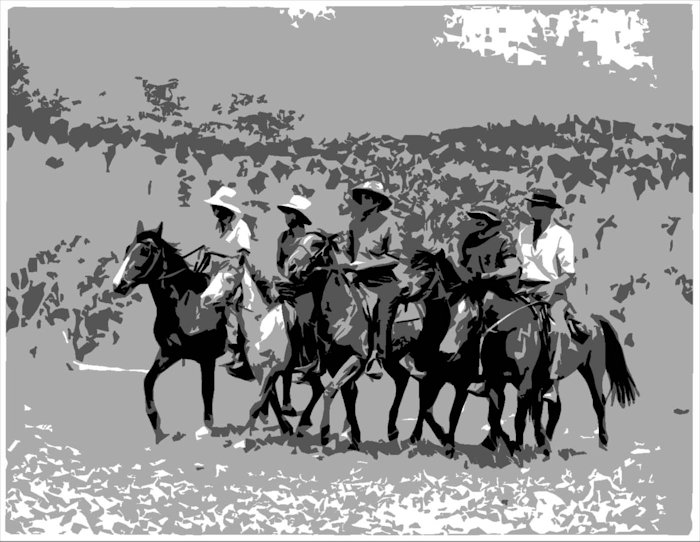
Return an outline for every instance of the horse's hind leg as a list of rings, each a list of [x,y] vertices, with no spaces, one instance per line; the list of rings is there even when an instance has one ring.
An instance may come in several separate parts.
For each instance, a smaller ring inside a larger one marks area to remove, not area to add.
[[[538,449],[542,451],[545,456],[549,456],[551,452],[550,442],[545,433],[542,423],[543,404],[544,402],[540,397],[532,397],[531,401],[532,401],[531,409],[534,433]]]
[[[182,358],[178,357],[172,357],[164,355],[160,349],[152,366],[144,378],[144,387],[146,407],[146,411],[150,422],[155,433],[156,443],[162,442],[168,435],[162,431],[160,417],[157,411],[154,399],[154,387],[158,376]]]
[[[588,386],[592,398],[593,406],[597,416],[599,435],[599,447],[604,450],[607,450],[608,440],[608,436],[606,428],[605,398],[603,391],[603,374],[604,369],[598,372],[598,374],[594,374],[590,366],[590,358],[584,365],[580,366],[578,370],[584,378]]]
[[[394,381],[395,385],[395,396],[389,412],[388,431],[388,437],[389,441],[393,441],[398,438],[399,432],[396,424],[401,403],[403,397],[409,380],[409,373],[396,363],[387,363],[385,368]]]
[[[282,412],[287,416],[297,416],[297,412],[294,408],[291,403],[292,371],[285,371],[282,377],[282,385],[283,395]]]
[[[351,431],[351,440],[350,449],[358,451],[361,438],[359,425],[356,414],[356,403],[358,392],[355,380],[351,381],[341,388],[341,392],[344,402],[346,411],[347,419],[350,425]]]

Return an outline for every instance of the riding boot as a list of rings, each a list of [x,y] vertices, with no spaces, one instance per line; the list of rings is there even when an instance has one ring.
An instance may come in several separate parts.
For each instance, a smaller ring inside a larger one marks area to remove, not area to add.
[[[232,360],[229,362],[223,365],[228,373],[232,376],[247,381],[251,381],[255,379],[249,364],[245,350],[244,344],[245,338],[240,327],[236,338],[236,342],[228,344],[232,354]]]

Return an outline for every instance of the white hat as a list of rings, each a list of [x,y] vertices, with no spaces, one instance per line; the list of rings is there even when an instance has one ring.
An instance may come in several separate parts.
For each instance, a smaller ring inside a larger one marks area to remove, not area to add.
[[[215,195],[208,199],[204,200],[207,203],[213,206],[219,206],[240,214],[242,213],[241,209],[232,202],[236,199],[236,191],[232,188],[225,186],[221,186]]]
[[[301,215],[305,219],[308,224],[311,224],[311,221],[306,214],[306,212],[311,206],[311,202],[306,198],[302,196],[298,195],[293,195],[290,199],[288,203],[278,205],[278,208],[284,212],[292,211]]]

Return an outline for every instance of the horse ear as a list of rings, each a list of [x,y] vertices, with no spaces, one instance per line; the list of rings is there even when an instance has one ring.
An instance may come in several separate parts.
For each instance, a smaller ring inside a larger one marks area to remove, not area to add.
[[[140,219],[137,223],[136,234],[137,235],[141,234],[144,230],[144,226],[142,221]]]
[[[163,226],[163,222],[161,222],[156,230],[156,235],[157,233],[158,237],[162,237]]]

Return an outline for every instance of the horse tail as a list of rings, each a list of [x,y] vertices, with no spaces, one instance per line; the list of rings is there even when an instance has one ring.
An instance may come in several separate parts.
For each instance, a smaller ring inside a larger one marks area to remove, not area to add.
[[[611,404],[614,404],[616,398],[623,408],[634,403],[636,399],[640,394],[633,378],[629,371],[625,359],[624,353],[617,334],[612,325],[607,319],[596,314],[593,318],[600,326],[603,332],[605,343],[605,365],[611,384]]]

